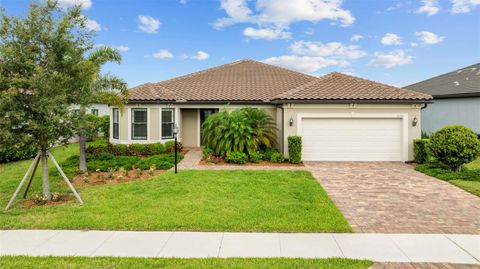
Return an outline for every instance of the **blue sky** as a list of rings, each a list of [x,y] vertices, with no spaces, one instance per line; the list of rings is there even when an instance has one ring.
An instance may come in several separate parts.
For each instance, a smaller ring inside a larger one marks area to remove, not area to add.
[[[84,15],[90,20],[89,26],[96,32],[96,43],[113,46],[122,50],[123,60],[121,65],[109,64],[103,70],[123,77],[131,87],[148,82],[155,82],[245,58],[258,60],[318,76],[333,71],[345,72],[361,77],[398,86],[403,86],[480,61],[480,0],[426,0],[420,1],[352,0],[135,0],[59,0],[65,8],[74,3],[82,3]],[[8,15],[25,16],[30,0],[0,0],[0,5],[6,9]]]

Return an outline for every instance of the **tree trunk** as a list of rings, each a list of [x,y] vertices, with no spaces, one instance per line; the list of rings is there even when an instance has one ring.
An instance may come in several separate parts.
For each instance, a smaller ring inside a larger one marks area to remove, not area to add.
[[[41,155],[42,167],[42,179],[43,191],[43,195],[49,200],[51,199],[51,195],[49,183],[48,164],[48,159],[49,157],[47,151],[42,149]]]
[[[81,173],[83,173],[87,172],[86,157],[86,136],[85,136],[82,131],[81,134],[79,136],[79,144],[80,152],[79,169]]]

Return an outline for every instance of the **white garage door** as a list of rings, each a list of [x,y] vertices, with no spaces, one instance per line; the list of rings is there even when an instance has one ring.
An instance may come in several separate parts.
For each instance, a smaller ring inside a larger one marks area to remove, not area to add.
[[[301,122],[302,150],[302,158],[306,161],[402,161],[402,119],[398,118],[303,118]]]

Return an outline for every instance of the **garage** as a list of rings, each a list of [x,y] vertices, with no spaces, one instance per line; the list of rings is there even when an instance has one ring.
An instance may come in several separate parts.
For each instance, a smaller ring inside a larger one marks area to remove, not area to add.
[[[302,137],[302,157],[304,161],[404,161],[405,148],[403,130],[403,117],[397,117],[315,117],[308,117],[300,118],[299,132]]]

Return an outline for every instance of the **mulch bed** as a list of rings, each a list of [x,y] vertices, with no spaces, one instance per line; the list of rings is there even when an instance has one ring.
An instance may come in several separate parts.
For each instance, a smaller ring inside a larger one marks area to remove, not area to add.
[[[209,162],[204,159],[202,159],[199,163],[199,165],[212,166],[259,166],[280,167],[304,167],[303,163],[299,164],[292,164],[287,162],[281,163],[277,163],[266,161],[262,161],[258,163],[254,163],[248,162],[245,164],[239,164],[229,163],[223,160],[222,160],[217,163],[215,163]]]
[[[73,195],[69,194],[61,194],[58,201],[49,201],[45,203],[36,203],[31,199],[26,200],[24,203],[24,204],[27,208],[31,208],[41,206],[52,206],[57,205],[64,204],[75,199],[75,198]]]
[[[89,172],[88,180],[86,182],[84,179],[84,175],[82,174],[75,176],[71,181],[74,185],[83,186],[89,186],[109,184],[117,184],[135,181],[144,180],[158,175],[166,172],[168,170],[155,170],[151,175],[148,170],[143,170],[138,176],[136,170],[128,170],[130,171],[121,172],[117,171],[113,173],[111,177],[108,176],[108,172]]]

